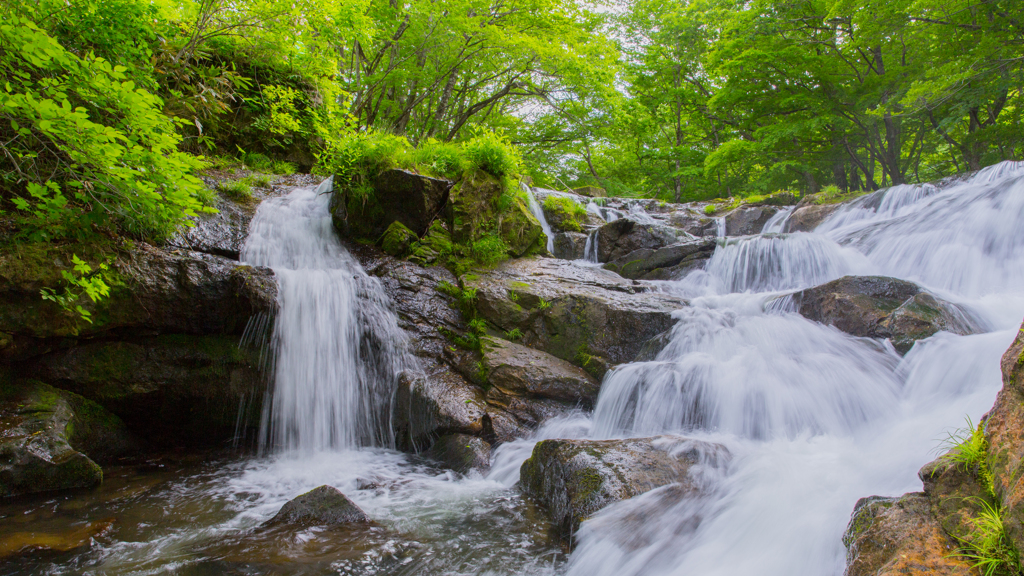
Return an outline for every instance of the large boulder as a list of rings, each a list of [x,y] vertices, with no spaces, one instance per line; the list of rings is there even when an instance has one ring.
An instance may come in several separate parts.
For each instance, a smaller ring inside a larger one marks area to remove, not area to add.
[[[482,337],[483,357],[482,363],[487,375],[487,382],[492,388],[506,395],[546,398],[571,404],[592,407],[598,395],[600,384],[595,378],[575,365],[541,351],[496,337]]]
[[[744,205],[737,208],[725,214],[725,231],[727,236],[743,236],[757,234],[761,232],[765,224],[779,211],[779,207],[768,206]]]
[[[393,222],[399,222],[419,236],[424,235],[431,223],[441,212],[447,202],[452,185],[450,181],[428,177],[405,170],[391,169],[382,172],[372,179],[371,190],[349,190],[336,185],[331,202],[332,219],[337,230],[344,235],[374,241],[381,237]]]
[[[635,251],[605,264],[604,268],[615,272],[626,278],[634,279],[665,280],[677,278],[692,270],[702,268],[713,254],[717,246],[717,241],[712,238],[691,240],[657,249],[646,248]]]
[[[464,279],[466,288],[474,290],[476,312],[491,325],[504,333],[519,332],[522,344],[578,365],[598,378],[602,377],[609,365],[633,361],[648,340],[669,329],[674,323],[673,312],[687,305],[685,300],[652,290],[650,285],[624,279],[615,273],[597,268],[579,266],[567,261],[544,258],[531,258],[512,261]]]
[[[332,486],[324,485],[303,494],[287,502],[272,519],[266,522],[264,526],[287,525],[302,527],[332,527],[342,525],[370,523],[369,517],[340,491]]]
[[[729,457],[728,451],[722,446],[675,436],[652,437],[621,440],[543,440],[536,445],[530,458],[522,464],[520,474],[520,486],[523,492],[543,504],[563,538],[569,538],[577,531],[580,523],[608,505],[669,484],[680,484],[684,491],[696,496],[705,488],[689,473],[692,467],[699,465],[723,466]]]
[[[980,572],[955,554],[958,548],[943,532],[938,522],[932,514],[928,498],[923,493],[912,493],[896,498],[869,497],[858,501],[843,540],[847,548],[847,565],[845,576],[896,576],[906,574],[961,576],[980,576]]]
[[[811,232],[829,216],[837,210],[840,204],[807,204],[796,207],[787,220],[783,230],[785,232]]]
[[[107,462],[135,452],[139,446],[118,418],[97,405],[81,397],[35,381],[19,381],[4,386],[0,393],[0,497],[38,492],[95,486],[102,481],[102,471],[96,461]]]
[[[520,191],[507,190],[502,181],[482,171],[477,171],[461,180],[451,191],[452,240],[458,244],[471,245],[487,237],[499,237],[508,247],[510,256],[521,256],[531,251],[544,251],[546,244],[546,237],[539,222],[530,211]]]
[[[978,323],[966,311],[955,305],[925,292],[916,284],[898,279],[885,277],[847,276],[819,286],[795,293],[792,297],[798,312],[806,318],[829,325],[855,336],[889,339],[899,353],[906,353],[917,340],[929,337],[941,330],[963,335],[983,331]]]
[[[557,258],[569,260],[575,260],[584,258],[588,235],[580,232],[562,232],[554,235],[553,242],[553,255]]]
[[[608,262],[622,257],[637,250],[644,249],[656,249],[676,243],[685,235],[670,227],[652,224],[641,224],[629,218],[622,218],[599,227],[597,235],[598,247],[598,261],[603,262]]]

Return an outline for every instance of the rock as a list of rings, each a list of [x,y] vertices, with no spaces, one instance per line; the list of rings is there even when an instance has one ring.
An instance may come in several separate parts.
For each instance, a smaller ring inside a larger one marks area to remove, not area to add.
[[[531,251],[544,250],[546,239],[540,224],[530,211],[524,199],[517,193],[505,189],[501,181],[482,171],[478,171],[459,182],[451,191],[452,227],[452,241],[461,244],[471,244],[487,236],[498,236],[507,244],[509,255],[519,257]]]
[[[924,485],[924,491],[930,503],[932,515],[936,518],[945,534],[956,539],[966,539],[974,528],[972,520],[979,517],[983,509],[983,502],[993,505],[994,503],[977,476],[978,471],[965,469],[963,465],[950,460],[947,456],[943,456],[922,467],[918,474]]]
[[[400,378],[395,400],[393,424],[399,447],[406,450],[417,451],[428,449],[437,437],[445,434],[454,433],[476,436],[498,441],[483,390],[469,383],[460,375],[449,370],[429,374],[404,373]],[[512,429],[499,440],[507,441],[525,434],[526,430]]]
[[[702,268],[713,254],[717,246],[716,239],[704,238],[672,245],[657,249],[640,249],[605,264],[604,268],[615,272],[626,278],[635,279],[669,279],[681,276],[690,270]]]
[[[465,474],[473,470],[484,472],[489,469],[491,445],[478,437],[461,434],[450,434],[439,437],[427,454],[432,458],[439,461],[447,467],[457,472]]]
[[[809,319],[835,327],[854,336],[890,339],[897,351],[904,355],[917,340],[926,338],[941,330],[963,335],[979,332],[983,329],[962,309],[921,290],[916,284],[893,278],[848,276],[795,293],[793,299],[799,313]]]
[[[988,445],[987,465],[992,476],[995,494],[1004,510],[1004,524],[1007,534],[1018,551],[1024,549],[1024,324],[1013,342],[1001,359],[1003,386],[998,395],[994,406],[985,419],[985,433]]]
[[[549,193],[545,198],[542,204],[542,209],[548,223],[555,232],[582,232],[584,224],[588,223],[588,213],[583,205],[577,202],[571,197]]]
[[[553,242],[554,257],[569,260],[583,259],[585,256],[585,250],[588,234],[576,232],[561,232],[554,235]]]
[[[717,232],[718,224],[715,218],[709,217],[703,213],[703,207],[698,210],[694,210],[689,208],[685,208],[672,212],[666,224],[679,229],[688,234],[698,237],[717,236]]]
[[[381,241],[381,245],[384,252],[392,256],[400,258],[409,253],[413,244],[419,240],[418,236],[408,228],[398,221],[394,221],[389,226],[383,235]]]
[[[725,214],[726,236],[746,236],[760,233],[766,223],[780,210],[776,207],[770,206],[743,205]]]
[[[66,552],[89,546],[94,539],[106,533],[113,527],[115,520],[112,518],[103,520],[92,522],[61,532],[17,532],[0,535],[0,559],[28,552],[37,551]]]
[[[88,341],[73,347],[54,351],[20,365],[22,373],[76,392],[100,404],[123,419],[134,432],[158,445],[167,446],[208,444],[232,438],[239,423],[253,429],[259,426],[260,404],[266,382],[260,371],[259,351],[239,347],[237,336],[202,336],[170,334],[134,338],[130,341],[106,340]]]
[[[243,204],[232,200],[219,193],[219,200],[217,207],[218,212],[214,214],[205,214],[195,219],[195,226],[183,228],[179,234],[168,242],[173,247],[225,257],[239,261],[241,249],[248,234],[249,225],[255,213],[258,201]]]
[[[525,397],[555,400],[570,406],[581,406],[589,410],[594,405],[599,392],[600,384],[595,378],[580,368],[544,352],[498,338],[482,337],[483,353],[482,364],[487,373],[487,381],[490,386],[487,394],[489,398]]]
[[[632,361],[648,340],[670,328],[675,323],[671,313],[687,305],[686,301],[664,293],[651,291],[650,286],[598,268],[582,267],[563,260],[543,258],[530,258],[507,262],[492,269],[464,277],[465,287],[475,290],[476,310],[479,316],[505,334],[517,329],[522,335],[522,344],[578,365],[600,379],[609,365]]]
[[[604,188],[595,186],[584,186],[571,190],[576,194],[588,197],[607,197],[607,193]]]
[[[4,387],[0,408],[0,498],[38,492],[90,487],[101,483],[103,475],[100,466],[82,451],[87,450],[104,462],[135,451],[137,445],[120,421],[97,405],[81,397],[35,381],[20,381]]]
[[[580,523],[610,504],[633,497],[658,487],[677,483],[694,497],[704,490],[689,473],[691,468],[698,465],[722,466],[730,458],[727,450],[721,446],[674,436],[655,437],[620,440],[543,440],[536,445],[530,458],[522,464],[520,485],[523,493],[544,504],[563,538],[568,538],[577,531]]]
[[[286,524],[307,527],[313,526],[328,527],[358,523],[370,523],[369,517],[340,491],[332,486],[324,485],[303,494],[287,502],[273,518],[263,525],[270,526]]]
[[[679,236],[673,229],[663,226],[648,224],[640,224],[628,218],[623,218],[601,226],[598,230],[597,238],[598,242],[598,258],[600,262],[608,262],[622,257],[637,250],[644,249],[656,249],[673,244],[679,241]]]
[[[923,493],[912,493],[896,498],[869,497],[861,499],[857,504],[843,539],[847,552],[847,567],[844,576],[892,576],[911,574],[979,576],[978,572],[966,562],[955,556],[956,546],[943,533],[938,522],[931,514],[928,498]]]
[[[398,221],[419,237],[426,233],[431,223],[439,214],[447,202],[452,185],[449,181],[429,177],[404,170],[390,169],[382,172],[372,180],[370,193],[356,193],[336,186],[331,201],[331,212],[335,227],[342,235],[375,241],[381,237],[393,221]]]
[[[783,232],[811,232],[822,222],[836,210],[842,204],[826,204],[822,205],[810,204],[805,205],[798,205],[789,217],[783,229]]]

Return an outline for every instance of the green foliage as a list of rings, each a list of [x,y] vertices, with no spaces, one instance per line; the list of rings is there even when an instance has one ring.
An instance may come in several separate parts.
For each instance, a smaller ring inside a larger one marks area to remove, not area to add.
[[[581,232],[587,219],[587,213],[586,208],[570,198],[552,195],[548,195],[544,202],[543,207],[546,212],[552,215],[552,220],[557,221],[560,228],[568,231]]]
[[[217,189],[226,196],[237,201],[247,201],[252,199],[252,185],[246,177],[242,179],[234,180],[222,182],[218,184]]]
[[[485,132],[474,137],[462,144],[462,154],[465,160],[467,169],[471,170],[480,169],[500,179],[517,175],[521,172],[522,160],[518,152],[509,142],[507,138],[493,132]]]
[[[966,420],[967,427],[950,432],[944,443],[948,450],[942,459],[955,465],[961,470],[977,475],[983,486],[990,495],[994,494],[993,479],[986,463],[988,443],[984,433],[983,424],[974,425],[969,416]]]
[[[551,303],[545,299],[541,298],[538,303],[538,308],[541,310],[546,310],[550,308],[551,307]]]
[[[71,271],[67,270],[60,270],[64,283],[64,290],[60,293],[53,289],[44,287],[40,291],[43,299],[54,302],[67,313],[75,315],[82,320],[92,324],[91,312],[83,308],[80,303],[83,297],[88,297],[94,304],[109,295],[110,288],[108,284],[109,266],[105,263],[100,264],[96,270],[77,256],[73,254],[72,259],[73,267]]]
[[[417,170],[431,175],[454,180],[458,179],[468,168],[465,157],[459,145],[447,142],[441,142],[434,139],[428,139],[411,152],[411,161]]]
[[[522,339],[523,335],[522,331],[518,328],[514,328],[504,333],[506,339],[513,342]]]
[[[1007,534],[1004,522],[1004,509],[995,506],[984,500],[977,500],[982,509],[978,516],[971,519],[971,532],[964,538],[960,539],[960,555],[968,559],[973,567],[977,568],[986,576],[1015,576],[1023,574],[1019,554]]]
[[[471,243],[471,253],[476,262],[485,266],[493,266],[507,259],[508,255],[509,246],[500,236],[494,235],[485,235]]]

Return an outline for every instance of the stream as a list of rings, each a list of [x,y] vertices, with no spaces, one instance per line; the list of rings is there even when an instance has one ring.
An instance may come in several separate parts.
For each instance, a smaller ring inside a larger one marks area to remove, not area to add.
[[[0,503],[0,534],[56,531],[117,518],[86,552],[31,553],[0,567],[0,574],[163,574],[614,575],[842,575],[845,559],[842,535],[858,498],[921,490],[916,470],[940,454],[950,433],[988,412],[1001,385],[999,362],[1024,316],[1024,163],[1005,163],[939,186],[900,186],[867,195],[839,208],[811,233],[780,234],[791,210],[770,221],[761,235],[725,239],[705,268],[676,281],[656,282],[657,289],[687,298],[667,345],[654,360],[621,365],[606,375],[594,412],[549,420],[529,438],[503,444],[494,451],[490,473],[461,476],[419,457],[396,452],[388,415],[397,373],[417,367],[381,286],[348,254],[331,229],[327,195],[304,187],[260,205],[241,260],[275,268],[282,306],[270,342],[274,386],[267,393],[259,453],[246,456],[216,453],[188,458],[171,455],[137,466],[112,469],[99,490]],[[565,552],[542,511],[521,497],[515,487],[520,467],[538,440],[548,438],[614,438],[672,433],[723,444],[732,454],[731,463],[704,480],[715,489],[701,501],[661,499],[662,488],[609,507],[581,526],[575,551]],[[961,307],[986,333],[960,336],[942,332],[918,343],[903,358],[887,343],[851,336],[793,313],[789,293],[850,274],[891,276],[915,282]],[[257,528],[291,498],[325,483],[338,487],[376,522],[360,533],[327,534],[316,528],[271,537]]]

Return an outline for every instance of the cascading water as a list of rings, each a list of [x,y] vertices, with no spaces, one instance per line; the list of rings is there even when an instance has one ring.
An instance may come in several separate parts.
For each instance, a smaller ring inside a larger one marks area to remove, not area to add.
[[[547,240],[546,248],[549,253],[554,253],[554,233],[536,197],[532,188],[524,183],[520,184],[527,196],[528,202],[528,206],[531,212],[541,225],[543,231],[546,236]]]
[[[279,286],[279,307],[272,336],[274,383],[265,406],[260,448],[316,450],[347,448],[363,445],[393,446],[389,417],[390,405],[399,372],[412,365],[401,330],[378,281],[368,276],[339,242],[332,228],[326,191],[301,188],[284,197],[269,200],[260,205],[241,253],[243,262],[273,268]]]
[[[970,416],[975,421],[990,408],[1000,384],[999,358],[1014,337],[1024,306],[1024,167],[1006,162],[967,179],[935,187],[898,187],[870,195],[836,212],[813,233],[769,234],[723,241],[705,269],[662,287],[693,300],[681,311],[668,343],[654,360],[619,366],[605,377],[592,420],[575,422],[568,432],[596,439],[674,433],[723,444],[734,456],[731,465],[705,480],[717,488],[702,499],[664,500],[658,491],[613,505],[582,525],[567,571],[571,575],[766,575],[841,574],[846,560],[841,536],[857,499],[873,494],[894,495],[921,489],[916,470],[936,455],[940,439]],[[788,291],[816,285],[846,274],[883,274],[914,280],[960,305],[993,331],[968,337],[942,333],[920,342],[902,359],[887,343],[853,337],[788,311]],[[494,458],[504,472],[492,473],[508,482],[516,477],[508,460],[522,461],[535,440],[559,434],[559,422],[549,422],[534,439],[500,447]],[[785,224],[782,216],[767,231]]]

